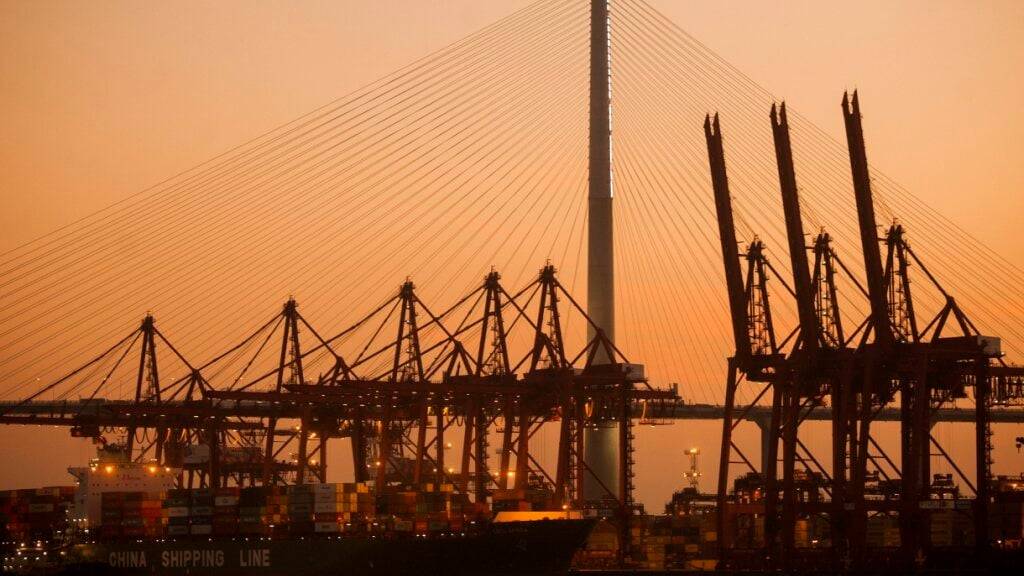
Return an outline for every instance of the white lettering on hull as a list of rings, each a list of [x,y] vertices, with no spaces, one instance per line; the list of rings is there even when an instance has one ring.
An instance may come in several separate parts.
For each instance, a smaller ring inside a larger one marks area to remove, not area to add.
[[[270,549],[251,550],[239,550],[239,566],[244,567],[263,568],[270,567]]]
[[[120,568],[144,568],[148,566],[145,551],[122,551],[120,552],[111,552],[108,557],[108,562],[111,567]]]
[[[160,555],[160,563],[163,568],[220,568],[225,566],[226,556],[224,550],[214,549],[187,549],[185,550],[165,550]],[[137,550],[110,552],[108,556],[108,563],[113,568],[145,568],[149,567],[145,551]],[[243,549],[238,551],[238,566],[246,568],[271,568],[271,558],[270,549]]]
[[[208,549],[206,550],[176,550],[164,551],[161,555],[162,566],[166,568],[218,568],[224,566],[225,556],[223,550],[216,550]]]

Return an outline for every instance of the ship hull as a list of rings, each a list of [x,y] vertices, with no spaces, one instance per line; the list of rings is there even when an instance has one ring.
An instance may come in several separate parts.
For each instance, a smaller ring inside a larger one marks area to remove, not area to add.
[[[72,561],[63,568],[61,574],[134,574],[183,575],[348,576],[405,574],[426,575],[540,575],[565,573],[569,568],[573,555],[583,545],[593,525],[587,520],[546,520],[494,524],[476,534],[421,537],[353,536],[292,538],[288,539],[222,538],[156,541],[123,541],[79,544],[70,552]]]

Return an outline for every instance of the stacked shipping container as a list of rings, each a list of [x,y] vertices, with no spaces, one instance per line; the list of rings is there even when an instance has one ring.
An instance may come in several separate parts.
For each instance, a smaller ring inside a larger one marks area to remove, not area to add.
[[[455,493],[453,484],[441,484],[425,483],[415,490],[405,490],[382,495],[377,501],[377,514],[395,531],[422,534],[429,532],[448,531],[460,532],[464,530],[467,519],[471,521],[486,510],[486,508],[470,503],[467,494]]]
[[[63,530],[67,522],[67,511],[72,505],[76,487],[61,486],[32,489],[0,491],[0,521],[3,527],[2,541],[12,543],[53,539],[55,532]]]
[[[366,484],[347,483],[343,484],[320,484],[265,488],[172,489],[164,493],[123,492],[105,492],[101,494],[101,522],[97,532],[104,538],[215,536],[222,537],[325,533],[340,532],[357,524],[361,526],[374,516],[377,508]]]

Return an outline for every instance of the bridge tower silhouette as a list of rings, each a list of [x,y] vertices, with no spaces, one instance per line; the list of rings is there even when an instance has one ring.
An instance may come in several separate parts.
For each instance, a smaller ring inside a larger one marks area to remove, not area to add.
[[[613,187],[611,129],[611,78],[609,20],[608,0],[591,0],[589,122],[588,206],[587,311],[596,326],[611,340],[615,339]],[[610,422],[601,427],[587,429],[584,441],[584,459],[593,474],[606,486],[617,486],[616,494],[627,481],[620,477],[619,453],[625,448],[619,442],[620,423]],[[603,491],[597,482],[584,480],[584,498],[592,500],[601,499]],[[611,358],[603,357],[601,361],[610,363]],[[595,328],[590,328],[592,339]]]

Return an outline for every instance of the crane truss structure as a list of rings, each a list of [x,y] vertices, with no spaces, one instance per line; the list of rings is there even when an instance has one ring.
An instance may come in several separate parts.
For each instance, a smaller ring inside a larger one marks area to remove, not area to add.
[[[632,417],[636,403],[674,403],[678,398],[674,389],[656,389],[647,384],[642,365],[630,363],[558,281],[554,267],[547,264],[532,283],[512,294],[505,289],[497,272],[491,272],[479,286],[442,313],[435,313],[418,296],[411,280],[363,319],[332,337],[323,337],[290,298],[276,315],[236,345],[199,367],[189,363],[157,328],[153,316],[147,316],[139,328],[93,360],[22,400],[0,409],[0,424],[51,425],[69,427],[74,436],[100,439],[105,432],[124,432],[124,448],[132,459],[180,469],[180,485],[210,487],[326,482],[329,440],[344,438],[350,440],[354,481],[373,481],[377,492],[429,483],[447,483],[485,504],[492,490],[542,488],[550,493],[552,508],[594,507],[628,515],[635,509],[632,493]],[[618,431],[620,479],[610,487],[593,474],[584,459],[584,430],[612,426]],[[113,375],[135,354],[139,360],[131,399],[117,401],[103,399]],[[113,364],[109,371],[86,383],[93,392],[74,402],[54,403],[39,401],[102,366]],[[557,425],[557,448],[553,467],[535,454],[542,426]],[[572,349],[562,331],[568,314],[589,324],[593,337]],[[168,370],[158,362],[158,350],[185,367],[182,377],[164,381]],[[603,496],[599,501],[583,501],[584,485],[594,481]],[[498,462],[490,462],[488,451],[492,438],[499,438]],[[460,435],[461,453],[452,462],[446,453]],[[340,343],[360,352],[354,357],[343,356]],[[202,459],[187,457],[201,446]]]
[[[929,514],[945,496],[932,478],[932,458],[944,460],[971,494],[976,557],[984,558],[989,545],[988,526],[991,501],[991,409],[1024,401],[1024,368],[1007,365],[1002,357],[999,337],[984,336],[909,245],[904,227],[894,222],[882,239],[878,236],[857,93],[842,99],[865,268],[863,286],[832,247],[830,235],[823,229],[808,247],[803,227],[785,104],[770,113],[793,277],[784,279],[769,262],[764,244],[754,237],[743,255],[738,250],[718,115],[706,117],[705,128],[736,351],[729,364],[718,488],[720,555],[726,566],[765,561],[786,570],[809,565],[836,570],[871,564],[866,535],[869,515],[896,515],[899,523],[899,552],[893,561],[906,568],[934,551],[929,538]],[[937,413],[959,399],[972,398],[975,454],[972,468],[959,465],[931,432]],[[756,466],[732,440],[733,429],[763,398],[771,404],[770,421],[760,464]],[[798,431],[814,410],[827,404],[832,410],[832,466],[826,467],[801,440]],[[796,305],[798,326],[783,339],[776,339],[767,281],[777,281]],[[851,332],[843,324],[835,278],[843,274],[868,302],[870,313]],[[946,304],[921,329],[915,312],[910,269],[917,268],[928,286],[942,295]],[[820,517],[828,521],[832,547],[811,552],[796,549],[795,531],[799,521]],[[872,435],[872,424],[882,411],[898,409],[902,440],[898,459],[890,456]],[[731,463],[745,464],[759,486],[753,499],[730,495],[728,484]],[[731,540],[740,517],[755,518],[764,515],[764,539],[742,543]],[[736,390],[743,380],[761,387],[749,406],[736,405]],[[964,469],[974,472],[973,483]]]

